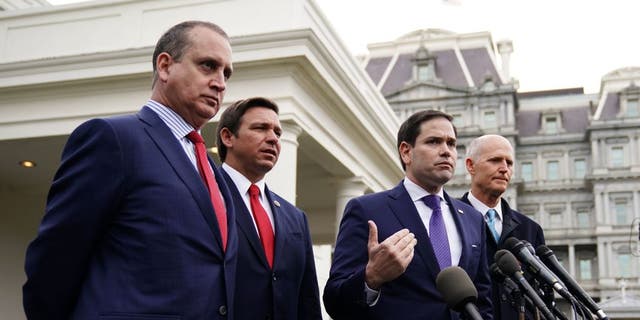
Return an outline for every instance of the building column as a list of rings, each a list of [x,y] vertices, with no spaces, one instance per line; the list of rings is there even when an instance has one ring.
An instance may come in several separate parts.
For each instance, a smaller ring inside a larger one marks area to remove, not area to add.
[[[609,201],[609,193],[607,192],[603,192],[602,195],[602,202],[603,206],[602,211],[604,219],[604,221],[603,221],[605,225],[611,225],[611,217]]]
[[[338,233],[341,220],[347,203],[352,199],[359,196],[363,195],[367,189],[367,185],[363,181],[362,177],[351,177],[353,178],[348,178],[336,180],[335,184],[337,189],[336,192],[336,227],[335,225],[336,234],[335,232],[336,238]]]
[[[292,122],[282,122],[281,125],[283,131],[280,138],[281,150],[277,164],[268,175],[268,184],[271,189],[285,199],[295,205],[296,204],[297,154],[299,144],[297,140],[303,128]]]
[[[593,166],[594,169],[597,169],[601,167],[599,151],[598,141],[599,140],[595,139],[591,141],[591,150]]]
[[[630,142],[631,148],[631,170],[632,172],[636,172],[640,171],[640,154],[639,156],[640,150],[640,137],[636,135],[631,137],[631,144]]]
[[[577,278],[576,272],[576,268],[575,245],[573,244],[569,244],[568,247],[569,270],[569,271],[573,278]]]
[[[605,243],[598,240],[597,247],[598,271],[598,276],[599,282],[603,279],[607,277],[608,272],[605,266],[605,261],[607,260],[606,256],[606,252]]]
[[[564,161],[563,168],[564,174],[561,173],[561,179],[566,182],[564,183],[569,183],[573,177],[572,176],[570,161],[569,153],[568,150],[563,155],[563,163]]]

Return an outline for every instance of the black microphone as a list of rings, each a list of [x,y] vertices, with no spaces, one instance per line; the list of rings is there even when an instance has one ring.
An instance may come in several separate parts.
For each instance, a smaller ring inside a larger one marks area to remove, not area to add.
[[[466,272],[461,268],[457,266],[452,266],[444,269],[437,275],[436,282],[436,287],[449,307],[454,310],[460,312],[464,312],[473,320],[483,320],[475,304],[478,295],[477,290]]]
[[[518,284],[521,289],[529,298],[535,306],[535,307],[541,311],[543,317],[548,320],[555,320],[554,316],[524,277],[520,266],[517,260],[513,254],[507,250],[501,249],[496,252],[494,258],[500,270],[505,274],[509,276]]]
[[[497,282],[503,288],[504,292],[500,297],[505,300],[521,314],[525,314],[525,307],[526,303],[525,300],[527,300],[530,305],[532,304],[529,298],[523,295],[518,286],[513,280],[505,275],[499,268],[495,262],[490,266],[490,270],[493,281]],[[498,306],[494,306],[494,308],[500,308],[499,304]]]
[[[539,279],[550,285],[564,298],[568,301],[572,303],[575,299],[557,278],[556,275],[550,272],[542,262],[526,248],[525,244],[521,241],[514,237],[510,237],[505,242],[505,247],[510,249],[511,252],[518,257],[518,260],[525,264],[530,272],[536,276]]]
[[[603,311],[579,285],[562,266],[553,252],[553,251],[544,245],[540,245],[536,250],[536,253],[540,258],[566,285],[571,293],[594,314],[600,319],[603,320],[608,319],[607,315]]]

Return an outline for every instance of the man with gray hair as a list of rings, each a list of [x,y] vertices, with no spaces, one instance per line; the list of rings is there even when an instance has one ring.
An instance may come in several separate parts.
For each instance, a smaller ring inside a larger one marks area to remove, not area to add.
[[[461,200],[471,205],[484,215],[487,227],[486,248],[487,264],[491,265],[494,261],[494,255],[497,250],[503,249],[505,240],[512,237],[528,241],[536,248],[544,243],[544,236],[541,227],[534,221],[510,207],[506,200],[502,198],[512,177],[514,162],[514,150],[509,140],[499,135],[484,135],[473,140],[469,144],[465,161],[466,168],[471,176],[471,190],[463,195]],[[494,319],[517,319],[517,311],[506,301],[501,301],[501,288],[494,281],[493,288]]]

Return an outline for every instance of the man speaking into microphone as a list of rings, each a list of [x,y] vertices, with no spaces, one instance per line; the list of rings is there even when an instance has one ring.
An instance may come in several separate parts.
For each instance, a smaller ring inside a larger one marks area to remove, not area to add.
[[[507,139],[499,135],[484,135],[471,141],[468,147],[465,162],[466,168],[471,176],[471,190],[462,196],[461,200],[471,205],[484,215],[487,227],[486,245],[488,265],[494,263],[494,254],[500,249],[504,249],[504,243],[506,239],[513,237],[530,242],[533,246],[537,247],[544,244],[544,235],[541,227],[534,221],[510,207],[506,200],[502,198],[512,177],[515,160],[513,147]],[[517,318],[517,310],[505,299],[501,299],[504,290],[494,280],[493,291],[494,319],[503,319],[508,320]]]

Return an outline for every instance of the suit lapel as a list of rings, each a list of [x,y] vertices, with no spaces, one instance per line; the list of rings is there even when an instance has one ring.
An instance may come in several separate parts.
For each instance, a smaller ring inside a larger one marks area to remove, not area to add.
[[[281,263],[286,255],[284,251],[284,247],[286,239],[285,235],[289,231],[286,222],[284,218],[284,214],[283,210],[280,206],[280,202],[275,199],[275,194],[270,191],[265,184],[265,193],[273,214],[274,226],[275,233],[274,246],[274,270],[276,264]],[[264,262],[266,263],[266,256]]]
[[[463,222],[466,212],[456,206],[446,192],[444,192],[444,197],[449,207],[452,217],[455,222],[458,233],[460,237],[461,245],[461,256],[458,265],[464,269],[466,269],[468,262],[471,247],[467,245],[467,241],[466,237],[467,233],[467,224]]]
[[[389,203],[390,209],[403,226],[416,235],[417,244],[414,249],[427,266],[433,277],[436,277],[440,270],[438,263],[425,226],[420,217],[411,198],[401,182],[398,186],[391,190],[389,195],[390,199]]]
[[[243,235],[247,240],[251,247],[254,253],[265,267],[269,268],[264,250],[254,223],[252,214],[244,203],[243,196],[229,175],[224,170],[220,170],[223,177],[226,182],[230,187],[233,200],[234,203],[239,204],[236,216],[236,222]]]
[[[500,243],[504,242],[505,240],[509,238],[514,229],[517,228],[520,223],[511,213],[511,209],[507,202],[501,200],[502,211],[503,219],[502,230],[500,238]]]
[[[206,187],[193,165],[185,154],[184,150],[171,131],[153,111],[147,107],[143,107],[138,114],[139,119],[148,125],[144,129],[172,167],[178,176],[188,188],[200,208],[200,210],[220,248],[222,248],[220,234],[212,204]],[[214,250],[219,254],[223,250]],[[229,201],[227,207],[232,205]]]

